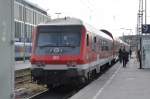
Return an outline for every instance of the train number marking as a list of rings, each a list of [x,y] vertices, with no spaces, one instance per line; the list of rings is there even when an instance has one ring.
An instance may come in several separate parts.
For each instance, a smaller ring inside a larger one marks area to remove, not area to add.
[[[59,60],[61,58],[58,56],[53,56],[52,59],[55,60]]]

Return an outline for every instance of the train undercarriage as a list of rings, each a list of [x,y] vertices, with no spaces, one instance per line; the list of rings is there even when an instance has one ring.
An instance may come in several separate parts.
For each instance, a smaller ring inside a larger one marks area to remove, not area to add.
[[[33,81],[38,82],[36,83],[45,85],[46,84],[49,89],[50,89],[57,86],[64,85],[75,85],[77,86],[88,83],[89,82],[105,71],[105,69],[109,68],[114,62],[114,59],[113,61],[112,59],[111,64],[107,63],[101,66],[99,66],[99,70],[101,71],[97,72],[96,68],[91,70],[80,70],[76,68],[70,68],[66,70],[45,70],[40,68],[36,68],[32,69],[32,77]]]

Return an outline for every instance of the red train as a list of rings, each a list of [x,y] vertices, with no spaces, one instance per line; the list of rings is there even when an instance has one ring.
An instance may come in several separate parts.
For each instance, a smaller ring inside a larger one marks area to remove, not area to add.
[[[32,50],[31,58],[32,70],[32,76],[35,81],[40,84],[47,84],[49,88],[59,84],[67,84],[74,83],[79,84],[84,83],[93,78],[93,76],[99,73],[106,67],[116,60],[118,50],[121,45],[122,44],[118,42],[120,41],[115,41],[112,36],[108,31],[104,30],[99,31],[88,25],[82,22],[81,20],[73,18],[63,18],[59,19],[55,19],[50,22],[45,24],[38,25],[33,33]],[[122,43],[125,47],[126,45]]]

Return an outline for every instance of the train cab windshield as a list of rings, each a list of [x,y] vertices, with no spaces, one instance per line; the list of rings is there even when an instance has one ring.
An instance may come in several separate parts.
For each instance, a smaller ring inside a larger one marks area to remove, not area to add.
[[[39,54],[79,54],[80,50],[79,52],[81,37],[81,26],[39,26],[38,29],[36,46],[37,44],[36,53]]]

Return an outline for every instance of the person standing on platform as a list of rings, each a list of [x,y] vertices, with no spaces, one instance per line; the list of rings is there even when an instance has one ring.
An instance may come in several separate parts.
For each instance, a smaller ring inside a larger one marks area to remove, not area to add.
[[[142,62],[141,57],[141,50],[137,50],[137,57],[140,64],[139,70],[140,69],[142,69],[142,64],[141,60]]]
[[[118,58],[119,56],[119,62],[122,63],[122,49],[120,48],[118,54],[119,52]]]
[[[129,53],[125,50],[125,46],[122,52],[122,57],[123,63],[123,67],[126,67],[126,65],[128,61],[128,55]]]
[[[129,55],[130,53],[130,57],[131,59],[132,51],[132,50],[130,48]]]

